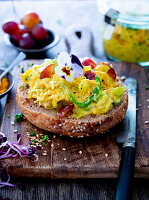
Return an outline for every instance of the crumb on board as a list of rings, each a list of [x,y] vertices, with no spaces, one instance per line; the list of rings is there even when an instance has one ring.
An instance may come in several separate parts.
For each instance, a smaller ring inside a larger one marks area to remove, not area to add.
[[[106,152],[105,157],[108,157],[108,154]]]
[[[137,111],[140,109],[136,108],[136,112]]]
[[[80,149],[79,154],[82,154],[82,151]]]
[[[52,143],[51,146],[52,147],[55,145]]]
[[[43,156],[47,156],[47,153],[42,153]]]
[[[14,125],[14,121],[11,121],[11,125]]]
[[[63,151],[66,151],[66,148],[62,148]]]
[[[64,158],[64,161],[68,160],[66,159],[68,158]]]
[[[19,131],[16,129],[15,128],[14,133],[17,133]]]
[[[146,119],[145,124],[149,124],[149,120],[148,122]]]

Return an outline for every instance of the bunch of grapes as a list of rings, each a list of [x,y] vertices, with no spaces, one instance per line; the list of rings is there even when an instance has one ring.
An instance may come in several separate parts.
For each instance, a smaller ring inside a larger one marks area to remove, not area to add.
[[[50,38],[47,29],[44,28],[40,19],[37,13],[32,12],[27,14],[20,20],[20,24],[17,23],[13,21],[5,22],[7,23],[3,24],[3,31],[8,34],[10,35],[10,40],[15,46],[20,47],[26,49],[32,49],[41,48],[49,44],[50,42]]]

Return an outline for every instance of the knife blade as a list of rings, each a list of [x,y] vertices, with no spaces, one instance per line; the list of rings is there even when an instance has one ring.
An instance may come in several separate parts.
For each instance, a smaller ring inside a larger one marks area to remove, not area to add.
[[[135,157],[135,152],[136,132],[136,101],[137,87],[137,83],[136,79],[132,78],[128,78],[127,80],[126,78],[125,84],[128,88],[128,109],[123,121],[122,120],[121,128],[120,132],[117,137],[117,142],[122,143],[123,143],[123,148],[121,158],[119,171],[117,188],[116,193],[115,200],[128,200],[132,199],[132,194],[133,176]]]

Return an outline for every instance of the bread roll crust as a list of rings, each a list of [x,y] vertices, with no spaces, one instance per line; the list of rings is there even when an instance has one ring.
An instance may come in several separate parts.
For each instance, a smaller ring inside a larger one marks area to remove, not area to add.
[[[109,112],[104,115],[89,115],[78,119],[69,117],[65,117],[61,119],[58,118],[57,113],[51,110],[48,110],[43,107],[38,105],[38,103],[34,103],[34,99],[28,99],[27,88],[26,86],[24,91],[21,87],[22,82],[23,81],[21,81],[18,87],[17,92],[17,103],[21,111],[28,120],[33,124],[39,128],[55,133],[72,137],[84,137],[91,136],[103,133],[107,131],[122,120],[127,110],[128,104],[128,95],[127,91],[124,91],[124,92],[121,104],[118,106],[114,106]],[[123,82],[119,79],[117,77],[117,82],[119,85],[123,85]]]

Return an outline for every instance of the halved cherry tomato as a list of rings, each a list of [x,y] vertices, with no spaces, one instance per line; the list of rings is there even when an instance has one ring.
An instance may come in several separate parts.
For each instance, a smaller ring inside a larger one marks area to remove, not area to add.
[[[107,71],[109,72],[107,72],[110,77],[114,80],[116,79],[116,75],[115,71],[112,67]]]
[[[105,65],[109,67],[110,68],[111,68],[110,64],[106,62],[100,62],[100,65]]]
[[[58,113],[58,117],[61,118],[65,117],[67,115],[71,112],[72,112],[72,111],[74,107],[74,105],[73,104],[69,104],[69,105],[64,106],[59,109]]]
[[[109,70],[107,72],[110,77],[114,80],[116,79],[116,73],[114,69],[112,68],[114,67],[109,66],[111,65],[107,63],[101,62],[100,65],[105,65],[109,67]]]
[[[98,64],[91,59],[85,59],[82,63],[83,66],[91,66],[92,69],[94,69],[97,65]]]
[[[40,79],[47,78],[51,78],[52,74],[54,70],[54,64],[51,64],[49,65],[44,69],[40,75]]]

